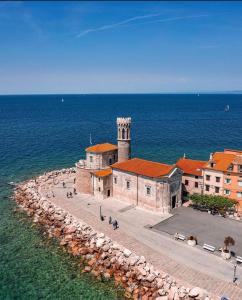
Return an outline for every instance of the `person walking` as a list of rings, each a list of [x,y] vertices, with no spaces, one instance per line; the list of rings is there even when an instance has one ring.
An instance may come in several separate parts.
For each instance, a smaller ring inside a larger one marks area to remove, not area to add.
[[[113,217],[109,216],[109,224],[112,224],[112,218]]]
[[[113,224],[113,230],[117,230],[115,229],[119,228],[117,220],[115,219],[112,224]]]
[[[66,186],[64,181],[63,184],[63,188],[67,187]]]
[[[74,185],[76,181],[76,178],[74,178]]]

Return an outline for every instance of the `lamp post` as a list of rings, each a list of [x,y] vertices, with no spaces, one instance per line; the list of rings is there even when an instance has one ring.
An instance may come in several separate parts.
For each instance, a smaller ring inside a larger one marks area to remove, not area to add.
[[[237,267],[237,263],[235,262],[234,266],[233,279],[233,283],[235,283],[237,279],[236,274]]]
[[[101,208],[102,206],[100,204],[100,220],[103,221],[104,221],[104,218],[102,214]]]

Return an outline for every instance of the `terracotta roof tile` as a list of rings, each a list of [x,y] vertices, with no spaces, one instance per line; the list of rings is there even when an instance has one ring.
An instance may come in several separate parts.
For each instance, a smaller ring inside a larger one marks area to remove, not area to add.
[[[137,158],[134,158],[127,161],[113,164],[111,167],[114,169],[116,169],[133,173],[144,176],[158,178],[167,175],[173,170],[175,166],[173,165],[169,165],[151,161],[141,159]]]
[[[108,176],[112,174],[112,169],[110,168],[102,170],[100,170],[95,172],[94,175],[98,177],[104,177]]]
[[[205,167],[207,169],[211,169],[219,171],[228,171],[228,168],[232,162],[233,162],[236,157],[236,155],[234,154],[230,154],[222,152],[215,152],[213,155],[213,159],[208,162]],[[214,162],[215,163],[214,167],[212,167],[210,166],[210,162]]]
[[[193,175],[198,176],[202,176],[202,169],[206,164],[207,162],[205,161],[193,160],[185,158],[182,158],[178,160],[176,164],[180,169],[182,169],[185,174]]]
[[[111,151],[119,149],[118,148],[117,146],[109,143],[104,143],[102,144],[98,144],[91,146],[87,148],[86,147],[86,152],[90,152],[99,153]]]

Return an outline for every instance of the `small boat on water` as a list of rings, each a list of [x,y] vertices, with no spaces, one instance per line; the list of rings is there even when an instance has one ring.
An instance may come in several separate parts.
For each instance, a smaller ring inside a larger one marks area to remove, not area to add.
[[[61,101],[63,104],[64,100],[63,97]]]
[[[231,109],[230,108],[229,105],[226,105],[224,111],[227,112]]]

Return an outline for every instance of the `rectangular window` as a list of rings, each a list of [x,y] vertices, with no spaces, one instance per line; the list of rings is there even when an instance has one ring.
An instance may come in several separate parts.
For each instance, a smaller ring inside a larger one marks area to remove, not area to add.
[[[229,191],[231,190],[225,189],[224,192],[225,195],[230,195],[231,192]]]
[[[220,177],[216,177],[216,182],[220,182]]]
[[[237,192],[237,198],[242,198],[242,192]]]
[[[225,178],[225,184],[230,184],[231,183],[231,179],[229,178]]]
[[[209,181],[210,181],[210,175],[206,175],[206,180]]]
[[[214,167],[214,163],[212,161],[210,164],[211,169],[212,168]]]
[[[185,185],[188,186],[189,182],[188,180],[185,180]]]
[[[242,180],[239,180],[238,182],[238,186],[242,187]]]
[[[100,180],[100,176],[98,179],[99,183],[101,179]]]
[[[210,190],[210,186],[208,185],[206,185],[205,188],[206,191],[209,191]]]
[[[195,182],[195,188],[198,188],[198,182]]]
[[[195,176],[195,179],[198,179],[199,177],[200,176]]]
[[[231,164],[228,168],[229,171],[233,171],[233,164]]]
[[[130,181],[127,181],[126,184],[127,189],[130,189]]]
[[[149,195],[151,194],[151,188],[152,187],[148,186],[146,188],[146,194]]]
[[[239,168],[239,172],[242,172],[242,165],[239,165],[238,168]]]
[[[93,160],[93,156],[90,156],[90,161],[92,164]]]
[[[99,193],[101,190],[100,186],[98,189]]]
[[[117,184],[117,177],[114,177],[114,183]]]
[[[219,193],[219,187],[216,187],[215,185],[215,193]]]

